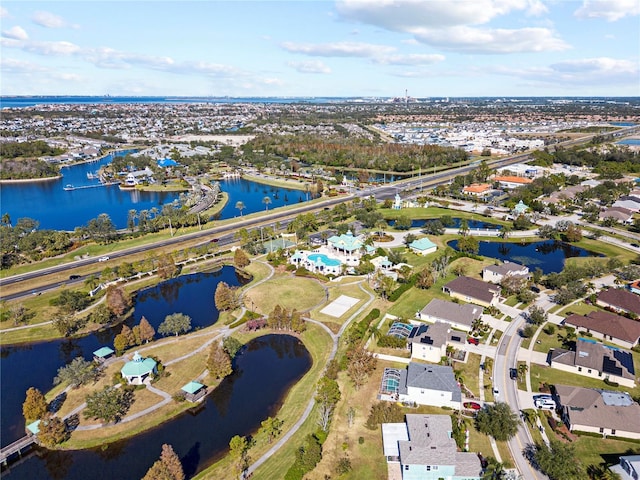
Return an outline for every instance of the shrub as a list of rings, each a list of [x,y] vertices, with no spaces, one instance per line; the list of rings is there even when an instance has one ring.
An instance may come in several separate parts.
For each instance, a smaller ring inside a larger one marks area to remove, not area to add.
[[[360,436],[358,440],[358,442],[360,445],[364,444],[365,440],[363,436]]]
[[[378,402],[372,406],[369,416],[365,425],[368,429],[375,430],[381,423],[398,423],[403,421],[404,415],[399,405],[395,403],[385,402]]]
[[[380,347],[396,348],[397,349],[406,347],[407,342],[405,339],[390,335],[384,335],[379,338],[376,344]]]

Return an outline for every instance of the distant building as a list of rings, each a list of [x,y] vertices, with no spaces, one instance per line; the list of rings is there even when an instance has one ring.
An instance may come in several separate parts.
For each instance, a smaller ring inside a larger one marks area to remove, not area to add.
[[[482,476],[482,465],[477,454],[469,452],[459,452],[452,436],[452,428],[451,417],[446,415],[406,414],[406,423],[382,423],[383,450],[388,464],[398,464],[400,472],[398,478],[405,480],[480,480]]]
[[[392,205],[392,209],[396,210],[400,210],[402,207],[402,201],[400,195],[397,193],[396,192],[394,199],[394,201]]]
[[[475,321],[481,318],[483,310],[482,308],[471,304],[461,304],[437,299],[433,299],[417,314],[421,320],[434,323],[439,322],[448,323],[451,327],[469,332],[472,330],[472,326]]]
[[[512,211],[512,214],[516,217],[517,217],[526,213],[530,210],[530,207],[525,204],[521,199],[514,207]]]
[[[597,305],[609,308],[618,312],[624,312],[640,316],[640,296],[633,293],[625,289],[620,289],[610,288],[610,289],[599,292],[597,296]]]
[[[635,439],[640,439],[640,405],[634,401],[628,393],[624,392],[577,387],[562,385],[555,385],[555,394],[562,413],[562,418],[570,430],[598,433],[604,436],[612,436]]]
[[[614,382],[631,388],[635,387],[635,372],[632,353],[618,348],[606,346],[591,339],[578,338],[576,342],[576,351],[567,350],[562,348],[552,349],[550,353],[550,367],[568,372],[603,380]]]
[[[126,379],[129,384],[140,385],[144,383],[149,377],[157,372],[157,362],[151,358],[143,358],[136,350],[132,360],[128,362],[122,367],[121,372],[122,376]]]
[[[512,189],[520,187],[532,183],[531,179],[525,177],[511,176],[495,176],[493,180],[499,183],[500,187],[506,189]]]
[[[499,300],[500,288],[494,285],[470,277],[460,276],[443,286],[443,292],[448,293],[451,297],[472,303],[487,307],[497,304]]]
[[[426,237],[413,241],[409,244],[409,248],[415,253],[419,255],[426,255],[435,252],[437,249],[437,245],[430,240]]]
[[[508,276],[519,277],[526,281],[530,276],[529,267],[512,262],[507,261],[502,264],[496,265],[490,265],[483,268],[482,273],[482,277],[483,281],[497,284],[501,283],[504,278]]]
[[[141,183],[146,182],[152,183],[154,181],[153,176],[152,170],[148,167],[143,170],[135,171],[127,173],[125,180],[125,186],[135,186]]]
[[[599,219],[602,220],[609,218],[612,218],[618,222],[622,223],[629,224],[633,222],[633,218],[634,212],[628,209],[620,207],[611,207],[599,213]]]
[[[490,184],[483,183],[481,184],[474,183],[470,185],[463,188],[462,193],[466,195],[477,197],[484,197],[488,195],[492,190],[492,188]]]
[[[586,332],[591,334],[596,338],[609,341],[625,348],[630,349],[637,345],[640,339],[640,322],[608,312],[597,311],[593,311],[585,315],[581,315],[573,314],[566,317],[563,323],[568,326],[574,327],[579,332]]]

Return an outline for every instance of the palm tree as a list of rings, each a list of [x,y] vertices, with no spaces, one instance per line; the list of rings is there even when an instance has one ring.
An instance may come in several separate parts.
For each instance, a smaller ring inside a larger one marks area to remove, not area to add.
[[[240,201],[237,201],[234,207],[240,211],[240,215],[242,216],[242,211],[245,207],[245,206],[244,202]]]
[[[520,379],[521,383],[525,376],[528,371],[528,365],[525,363],[521,363],[523,364],[518,365],[518,369],[517,369],[519,381]]]
[[[138,219],[138,214],[137,210],[133,209],[129,209],[131,210],[128,210],[127,223],[128,228],[133,232],[135,228],[135,221],[137,217]]]
[[[12,225],[11,218],[9,213],[4,213],[1,218],[0,223],[0,224],[5,226],[12,227]]]
[[[269,206],[272,202],[271,199],[269,196],[265,196],[262,200],[262,203],[265,204],[265,208],[267,211]],[[236,206],[237,208],[237,203]]]

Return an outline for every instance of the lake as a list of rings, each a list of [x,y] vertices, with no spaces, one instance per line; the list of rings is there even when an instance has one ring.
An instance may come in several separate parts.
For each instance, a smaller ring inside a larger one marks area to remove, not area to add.
[[[483,241],[479,241],[479,255],[504,261],[506,260],[525,265],[533,272],[536,268],[540,268],[545,274],[562,272],[566,258],[575,257],[596,257],[601,255],[567,243],[551,240],[521,243]],[[453,248],[457,249],[457,239],[446,243]]]
[[[1,214],[8,213],[14,225],[19,218],[29,217],[38,221],[40,229],[73,231],[76,227],[86,225],[88,221],[103,213],[107,213],[117,229],[127,228],[128,210],[150,210],[154,208],[160,210],[163,205],[178,199],[179,192],[146,192],[133,189],[121,190],[118,185],[103,186],[98,179],[88,179],[86,174],[93,174],[102,166],[111,162],[113,157],[109,155],[97,161],[62,168],[63,178],[48,181],[21,183],[4,183],[0,189],[0,198]],[[245,205],[242,214],[244,215],[265,210],[264,197],[269,195],[271,208],[303,202],[307,199],[305,191],[269,186],[243,179],[228,179],[220,182],[221,190],[229,194],[229,200],[216,219],[232,218],[240,215],[240,211],[234,207],[237,201],[242,201]],[[70,184],[76,187],[91,187],[72,190],[64,190],[65,186]],[[115,156],[123,156],[136,150],[115,152]]]
[[[27,388],[33,386],[45,393],[51,388],[58,369],[80,356],[88,360],[92,360],[92,352],[105,345],[113,347],[113,339],[121,330],[123,326],[119,325],[84,337],[63,339],[40,343],[4,347],[0,348],[0,376],[2,383],[0,402],[0,438],[4,447],[24,435],[24,420],[22,416],[22,406]],[[231,286],[240,286],[248,281],[238,275],[234,267],[226,266],[215,272],[181,276],[140,291],[135,299],[133,319],[126,322],[129,326],[137,325],[143,314],[156,330],[166,316],[173,313],[184,313],[192,317],[192,328],[202,328],[214,324],[218,318],[218,311],[215,306],[214,293],[218,283],[222,280]]]
[[[203,404],[158,427],[129,439],[101,448],[77,451],[49,451],[39,448],[22,463],[12,466],[9,478],[31,480],[73,480],[102,479],[137,480],[143,477],[152,464],[159,458],[163,443],[169,443],[180,458],[188,479],[210,465],[227,451],[230,439],[236,435],[246,436],[258,430],[262,421],[277,414],[286,393],[311,367],[311,357],[301,341],[295,337],[287,335],[268,335],[251,340],[234,361],[234,373],[228,377],[204,400]]]

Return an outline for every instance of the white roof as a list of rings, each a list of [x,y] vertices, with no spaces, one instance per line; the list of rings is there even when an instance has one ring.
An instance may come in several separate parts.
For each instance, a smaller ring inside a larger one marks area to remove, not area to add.
[[[383,447],[384,456],[400,456],[398,441],[407,441],[409,440],[407,424],[405,423],[382,423]]]

